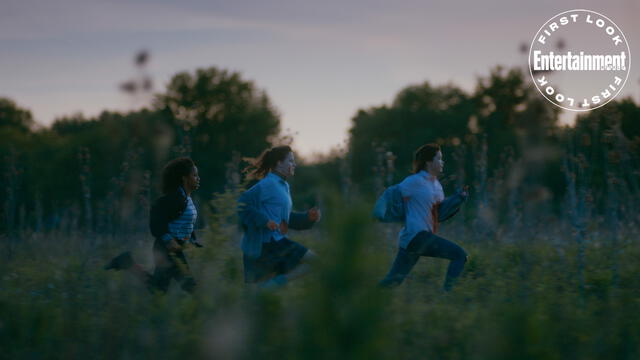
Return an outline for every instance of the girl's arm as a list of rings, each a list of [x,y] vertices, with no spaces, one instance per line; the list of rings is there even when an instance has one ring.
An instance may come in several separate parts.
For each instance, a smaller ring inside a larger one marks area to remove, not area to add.
[[[465,201],[468,196],[466,188],[465,190],[459,191],[455,194],[448,197],[443,200],[438,206],[438,221],[441,222],[448,220],[459,212],[461,206]]]
[[[306,230],[312,228],[316,221],[313,220],[308,211],[306,212],[291,212],[290,214],[288,228],[296,230]]]
[[[269,219],[266,214],[259,210],[260,195],[261,195],[260,187],[256,185],[243,193],[238,200],[238,213],[240,221],[243,225],[248,226],[261,227],[266,226],[269,221]]]

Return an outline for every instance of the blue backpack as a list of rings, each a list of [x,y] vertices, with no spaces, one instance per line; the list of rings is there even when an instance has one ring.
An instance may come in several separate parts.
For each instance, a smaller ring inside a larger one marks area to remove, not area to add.
[[[403,222],[406,216],[404,202],[400,191],[399,184],[388,187],[378,199],[375,204],[373,211],[373,216],[381,222]]]

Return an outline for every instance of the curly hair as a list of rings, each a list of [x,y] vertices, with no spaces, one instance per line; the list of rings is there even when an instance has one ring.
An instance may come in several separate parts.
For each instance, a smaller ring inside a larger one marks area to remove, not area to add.
[[[274,169],[278,162],[284,160],[292,151],[291,146],[283,145],[264,150],[258,158],[254,159],[244,159],[250,162],[250,165],[245,168],[242,172],[248,173],[249,177],[260,179],[264,177],[270,171]]]
[[[172,160],[164,166],[162,173],[162,192],[166,195],[177,191],[178,187],[182,185],[182,181],[183,177],[188,176],[192,173],[195,167],[193,160],[187,157],[180,157]]]
[[[417,173],[426,168],[426,164],[434,159],[438,151],[441,151],[440,145],[433,143],[430,143],[423,145],[415,151],[414,155],[413,166],[413,173]]]

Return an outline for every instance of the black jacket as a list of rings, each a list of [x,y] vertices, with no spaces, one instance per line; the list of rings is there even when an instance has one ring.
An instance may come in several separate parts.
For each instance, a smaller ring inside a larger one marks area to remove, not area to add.
[[[162,240],[162,235],[169,233],[169,223],[180,217],[187,207],[187,199],[178,188],[175,193],[167,194],[157,199],[151,207],[150,216],[150,230],[153,236],[158,240]],[[192,241],[196,243],[196,237],[195,232],[192,232],[191,237]]]

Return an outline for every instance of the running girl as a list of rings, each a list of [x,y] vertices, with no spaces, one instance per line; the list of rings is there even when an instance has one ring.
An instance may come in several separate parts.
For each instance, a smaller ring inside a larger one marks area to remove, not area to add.
[[[190,245],[198,247],[203,247],[196,239],[194,228],[197,216],[197,210],[191,198],[191,193],[199,188],[200,179],[197,168],[190,158],[178,158],[168,163],[163,170],[162,181],[163,196],[158,199],[152,207],[150,217],[150,229],[152,234],[156,239],[153,246],[155,269],[152,275],[139,265],[134,263],[130,252],[126,252],[113,259],[104,269],[129,270],[146,284],[150,291],[166,292],[173,278],[181,284],[182,289],[191,293],[196,289],[196,283],[192,275],[183,250]]]
[[[291,280],[305,274],[308,270],[308,263],[315,255],[312,251],[288,238],[288,229],[301,230],[309,229],[320,220],[321,214],[319,209],[315,207],[306,212],[292,212],[292,201],[287,179],[294,175],[296,165],[293,152],[289,146],[279,146],[264,151],[245,171],[252,177],[261,180],[245,192],[239,199],[239,216],[244,232],[241,245],[243,255],[245,283],[256,283],[265,288],[279,287]]]
[[[466,252],[457,244],[436,235],[438,228],[439,220],[438,211],[440,203],[444,200],[444,193],[438,177],[442,172],[444,163],[440,146],[432,143],[423,145],[415,152],[413,164],[413,174],[404,179],[399,185],[399,189],[405,204],[405,225],[400,232],[398,253],[392,266],[385,278],[381,281],[380,285],[386,287],[393,287],[401,284],[417,262],[421,256],[444,258],[450,260],[443,289],[449,291],[462,271],[467,258]],[[466,189],[460,196],[467,197]]]

